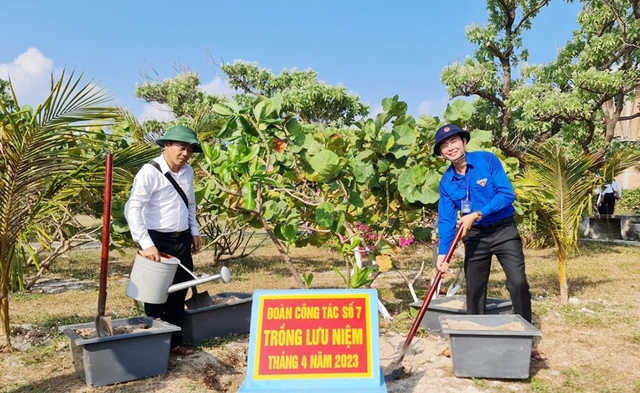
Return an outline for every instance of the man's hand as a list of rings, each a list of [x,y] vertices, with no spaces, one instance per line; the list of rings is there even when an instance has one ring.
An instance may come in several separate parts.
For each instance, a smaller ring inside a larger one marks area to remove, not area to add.
[[[458,226],[462,225],[463,227],[462,238],[466,235],[467,231],[471,229],[473,225],[478,219],[479,218],[478,213],[474,212],[463,216],[458,220],[457,224]]]
[[[444,261],[445,257],[445,255],[438,255],[436,265],[437,269],[444,274],[447,273],[447,272],[449,268],[449,263],[447,263]]]
[[[150,260],[158,262],[161,262],[161,259],[160,254],[156,246],[151,246],[141,251],[142,256]]]
[[[192,247],[191,246],[192,253],[197,253],[201,251],[202,245],[200,236],[193,236]]]

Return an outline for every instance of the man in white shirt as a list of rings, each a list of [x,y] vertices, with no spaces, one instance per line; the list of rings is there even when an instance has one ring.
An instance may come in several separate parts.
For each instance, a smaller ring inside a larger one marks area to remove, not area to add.
[[[192,252],[200,252],[201,242],[196,216],[196,210],[193,169],[187,162],[193,153],[202,151],[195,132],[187,126],[176,126],[169,129],[163,137],[157,139],[155,143],[164,148],[163,153],[148,164],[144,165],[135,176],[129,199],[125,206],[125,214],[133,240],[140,245],[142,257],[159,262],[161,253],[178,258],[186,268],[193,270]],[[165,304],[145,304],[145,312],[147,316],[158,318],[183,328],[185,314],[184,303],[187,293],[187,289],[170,293]],[[183,346],[182,331],[172,333],[171,350],[175,355],[186,356],[193,354],[193,350]],[[183,282],[192,279],[188,272],[178,268],[173,283]],[[169,178],[174,179],[173,185]]]
[[[602,187],[597,200],[598,212],[601,214],[614,215],[615,206],[616,202],[622,197],[622,192],[621,188],[615,179],[610,182]]]

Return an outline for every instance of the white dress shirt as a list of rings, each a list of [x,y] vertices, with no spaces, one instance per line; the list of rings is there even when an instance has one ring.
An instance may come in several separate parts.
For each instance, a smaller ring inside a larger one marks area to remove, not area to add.
[[[599,205],[603,200],[604,194],[612,193],[616,192],[618,194],[618,198],[622,198],[622,190],[617,181],[613,180],[612,183],[606,184],[600,190],[600,192],[598,196],[597,204]]]
[[[178,232],[190,229],[192,236],[199,236],[199,229],[196,219],[196,210],[194,186],[193,187],[194,173],[192,167],[185,163],[177,173],[172,172],[162,154],[154,159],[160,166],[162,173],[150,164],[143,165],[139,172],[135,176],[130,196],[125,206],[125,214],[133,240],[137,242],[143,250],[154,245],[147,231],[152,230],[162,232]],[[165,176],[168,171],[184,192],[188,200],[188,208],[172,184]]]

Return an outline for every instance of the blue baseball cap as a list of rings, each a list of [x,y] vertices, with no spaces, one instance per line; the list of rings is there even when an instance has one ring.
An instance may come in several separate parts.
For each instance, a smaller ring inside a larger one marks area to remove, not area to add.
[[[440,155],[440,144],[446,139],[454,135],[460,134],[462,138],[466,138],[467,144],[470,139],[470,134],[466,131],[461,129],[457,126],[453,124],[446,124],[438,129],[435,136],[435,143],[433,151],[434,155]]]

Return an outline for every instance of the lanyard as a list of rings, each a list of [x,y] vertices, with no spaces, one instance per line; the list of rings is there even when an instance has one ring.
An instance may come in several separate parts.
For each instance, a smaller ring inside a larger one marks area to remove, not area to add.
[[[466,198],[465,200],[468,201],[470,200],[470,178],[469,167],[468,164],[465,170],[465,176],[467,181]]]
[[[467,166],[465,171],[465,175],[467,183],[466,195],[465,199],[461,201],[461,207],[460,211],[462,215],[468,214],[471,213],[471,209],[470,192],[470,174]]]

